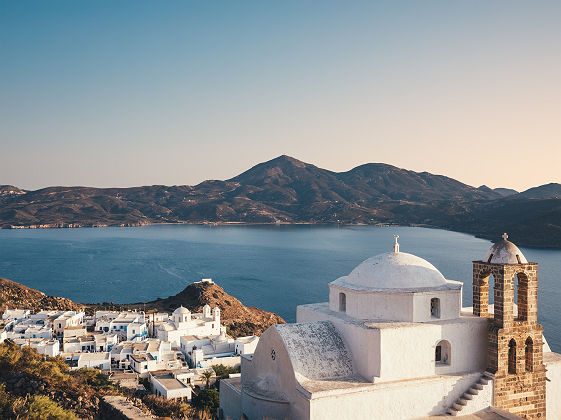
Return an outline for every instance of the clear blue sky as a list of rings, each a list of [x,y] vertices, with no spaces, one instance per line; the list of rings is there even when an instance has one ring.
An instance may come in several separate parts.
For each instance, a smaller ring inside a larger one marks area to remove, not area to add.
[[[522,189],[549,182],[561,182],[561,1],[552,1],[260,1],[50,1],[0,0],[0,183],[29,188],[60,185],[125,186],[153,184],[195,184],[205,179],[227,179],[259,162],[284,154],[339,172],[367,162],[383,162],[410,169],[444,174],[476,186],[484,184]]]

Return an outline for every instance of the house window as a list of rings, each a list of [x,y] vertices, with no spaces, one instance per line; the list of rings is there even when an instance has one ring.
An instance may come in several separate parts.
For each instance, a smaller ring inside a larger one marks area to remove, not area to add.
[[[339,293],[339,311],[342,312],[346,312],[346,297],[345,293]]]
[[[442,340],[436,345],[435,352],[435,363],[438,365],[451,365],[451,348],[450,343],[446,340]]]
[[[438,298],[432,298],[430,302],[430,307],[431,317],[434,318],[440,318],[440,299]]]

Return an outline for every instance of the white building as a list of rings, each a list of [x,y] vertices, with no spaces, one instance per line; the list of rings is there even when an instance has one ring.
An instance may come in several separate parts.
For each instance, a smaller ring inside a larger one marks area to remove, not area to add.
[[[60,345],[58,340],[39,338],[27,339],[19,338],[14,340],[14,342],[21,347],[26,346],[36,349],[38,353],[46,356],[55,357],[60,354]]]
[[[117,333],[123,340],[132,341],[146,340],[148,333],[144,312],[130,311],[123,312],[105,311],[97,311],[95,315],[95,331]]]
[[[109,352],[97,352],[95,353],[63,353],[62,356],[70,366],[71,369],[74,370],[79,369],[84,367],[89,368],[107,370],[111,369],[111,358]]]
[[[142,377],[147,377],[149,372],[161,370],[165,370],[182,368],[187,365],[183,360],[179,359],[176,351],[172,350],[170,343],[152,339],[145,342],[149,345],[145,348],[140,348],[139,345],[130,346],[129,343],[122,343],[112,352],[114,360],[117,361],[117,351],[119,351],[118,357],[120,358],[118,363],[121,365],[129,365],[131,369]],[[121,348],[121,344],[125,345]]]
[[[2,320],[6,322],[14,320],[24,319],[28,317],[31,313],[31,311],[30,310],[22,309],[9,309],[7,308],[2,315]]]
[[[191,401],[191,397],[192,391],[191,387],[180,380],[174,375],[173,371],[159,371],[150,373],[149,378],[152,388],[153,393],[166,399],[178,399],[186,401]]]
[[[191,313],[188,309],[181,306],[175,310],[170,318],[156,325],[156,334],[157,338],[163,341],[169,341],[173,347],[180,348],[180,337],[185,336],[205,336],[219,335],[221,331],[220,326],[220,310],[217,306],[211,311],[210,305],[204,305],[202,313]]]
[[[64,329],[68,327],[73,327],[81,325],[84,317],[84,312],[68,311],[58,313],[51,322],[52,323],[53,333],[58,336],[63,336]]]
[[[208,368],[212,366],[221,364],[232,367],[239,367],[241,362],[240,355],[253,353],[258,342],[259,338],[255,336],[242,337],[235,339],[227,336],[223,330],[218,336],[203,337],[197,336],[182,336],[180,340],[181,345],[180,347],[187,360],[192,367]]]
[[[542,418],[547,404],[547,419],[561,419],[561,356],[551,352],[544,339],[542,360],[541,327],[530,315],[512,320],[512,280],[515,272],[530,279],[519,291],[531,303],[518,303],[529,308],[536,308],[532,290],[537,290],[537,263],[526,263],[517,247],[503,244],[493,249],[487,263],[474,262],[474,277],[481,275],[481,285],[490,272],[495,273],[495,301],[501,308],[497,316],[485,315],[478,299],[478,310],[461,307],[462,283],[445,279],[432,264],[412,254],[400,253],[396,238],[394,252],[378,255],[363,262],[349,274],[329,283],[329,302],[298,306],[297,323],[271,326],[261,337],[253,356],[242,356],[242,379],[221,380],[221,413],[229,418],[270,419],[412,419],[441,414],[463,415],[488,410],[495,406],[531,418]],[[510,248],[516,263],[497,257],[501,246]],[[505,388],[518,383],[521,387],[505,393]],[[497,332],[506,334],[506,338],[492,339]],[[547,373],[547,398],[545,398],[545,369]],[[482,285],[479,300],[486,296]],[[502,329],[491,327],[501,323]],[[505,349],[509,338],[512,345]]]
[[[63,352],[68,353],[91,352],[108,352],[118,343],[118,334],[102,333],[98,333],[96,334],[81,335],[77,337],[63,338]]]

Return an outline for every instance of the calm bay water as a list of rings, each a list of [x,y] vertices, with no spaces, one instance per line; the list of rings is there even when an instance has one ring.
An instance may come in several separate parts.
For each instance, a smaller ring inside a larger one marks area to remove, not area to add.
[[[278,313],[289,322],[294,321],[296,305],[328,300],[328,282],[348,273],[365,258],[392,250],[393,234],[400,234],[401,251],[412,253],[431,261],[447,278],[464,282],[463,306],[471,306],[472,292],[471,261],[481,259],[492,243],[469,235],[434,229],[401,227],[249,226],[155,225],[135,228],[98,228],[29,230],[0,230],[0,275],[52,295],[63,296],[79,302],[110,302],[121,303],[147,301],[176,294],[188,284],[206,277],[212,278],[229,293],[238,298],[245,304]],[[545,329],[545,335],[553,350],[561,352],[561,250],[521,249],[527,259],[539,263],[539,318]]]

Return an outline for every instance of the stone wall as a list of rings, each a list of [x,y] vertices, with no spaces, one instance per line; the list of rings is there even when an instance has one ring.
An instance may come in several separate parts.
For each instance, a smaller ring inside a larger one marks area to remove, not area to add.
[[[546,418],[546,390],[545,367],[543,363],[543,328],[537,321],[537,277],[538,267],[536,263],[514,264],[495,264],[473,261],[473,297],[474,315],[489,317],[489,278],[492,274],[495,281],[494,290],[494,314],[490,322],[488,342],[488,371],[495,375],[494,405],[509,412],[526,419]],[[515,315],[514,296],[515,278],[518,278],[518,311]]]

